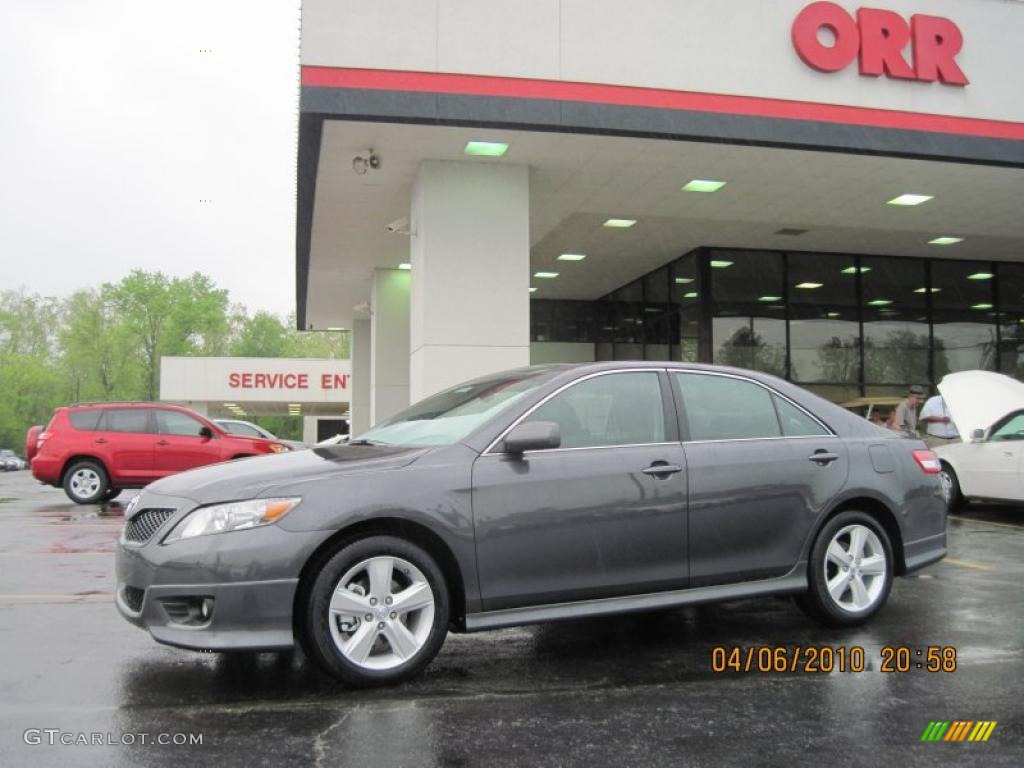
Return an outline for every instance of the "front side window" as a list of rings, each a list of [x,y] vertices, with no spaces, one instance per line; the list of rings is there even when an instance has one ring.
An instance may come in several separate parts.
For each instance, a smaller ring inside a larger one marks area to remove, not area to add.
[[[356,444],[362,441],[388,445],[437,446],[454,444],[546,382],[551,368],[538,366],[456,386],[420,402],[362,434],[351,443]]]
[[[700,441],[763,438],[782,436],[779,422],[770,391],[749,381],[723,376],[683,373],[672,376],[685,408],[689,429],[689,440]]]
[[[146,433],[150,431],[149,420],[150,409],[144,408],[134,408],[132,409],[110,409],[105,412],[99,428],[103,431],[129,433]]]
[[[561,448],[573,448],[660,443],[665,441],[664,413],[658,376],[656,372],[626,372],[597,376],[583,381],[560,393],[534,411],[524,422],[557,422],[560,428]]]
[[[186,414],[175,411],[156,410],[158,433],[168,435],[198,437],[200,429],[205,425]]]

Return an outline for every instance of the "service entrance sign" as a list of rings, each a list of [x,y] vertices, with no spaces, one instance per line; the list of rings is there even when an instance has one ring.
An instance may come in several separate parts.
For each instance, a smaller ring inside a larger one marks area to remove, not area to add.
[[[351,399],[351,361],[346,359],[230,358],[200,357],[162,357],[160,399],[178,402],[241,403],[254,401],[272,403],[348,403]]]

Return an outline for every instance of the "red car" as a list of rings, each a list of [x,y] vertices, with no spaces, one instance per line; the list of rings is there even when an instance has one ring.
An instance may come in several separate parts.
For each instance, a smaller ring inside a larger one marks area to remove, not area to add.
[[[26,439],[26,453],[34,476],[43,483],[64,488],[70,499],[81,505],[113,500],[123,488],[139,488],[168,475],[208,464],[260,454],[278,453],[291,450],[286,444],[272,440],[231,435],[200,415],[184,407],[152,403],[110,403],[56,407],[52,420],[42,432],[32,426]]]

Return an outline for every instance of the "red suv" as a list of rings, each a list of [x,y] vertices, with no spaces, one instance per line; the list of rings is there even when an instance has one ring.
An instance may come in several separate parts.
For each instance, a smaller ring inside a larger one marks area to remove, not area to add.
[[[58,407],[47,427],[32,439],[31,430],[26,442],[34,442],[30,455],[32,474],[43,483],[64,488],[69,498],[81,505],[111,500],[125,488],[138,488],[165,476],[203,465],[254,455],[290,451],[287,445],[272,440],[231,435],[190,409],[171,405],[148,403],[111,403]]]

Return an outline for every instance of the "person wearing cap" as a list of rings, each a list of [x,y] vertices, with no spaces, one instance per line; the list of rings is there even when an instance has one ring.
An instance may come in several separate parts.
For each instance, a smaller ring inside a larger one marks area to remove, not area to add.
[[[907,397],[898,404],[893,415],[891,427],[893,430],[910,436],[917,437],[917,408],[925,394],[924,388],[918,385],[909,386]]]
[[[942,395],[934,395],[925,402],[918,419],[926,425],[926,442],[929,448],[960,441],[960,437],[956,427],[952,420]]]

